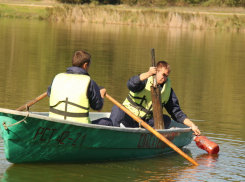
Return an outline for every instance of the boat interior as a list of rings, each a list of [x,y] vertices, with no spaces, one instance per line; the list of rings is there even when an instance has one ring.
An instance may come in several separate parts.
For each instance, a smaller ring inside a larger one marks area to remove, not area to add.
[[[101,118],[109,118],[110,116],[110,112],[89,112],[89,116],[91,121]],[[173,120],[172,121],[169,127],[170,129],[173,128],[189,128],[189,127],[183,124],[177,122]],[[49,113],[47,112],[32,112],[30,113],[44,116],[49,116]],[[125,127],[122,123],[120,126],[121,127]]]

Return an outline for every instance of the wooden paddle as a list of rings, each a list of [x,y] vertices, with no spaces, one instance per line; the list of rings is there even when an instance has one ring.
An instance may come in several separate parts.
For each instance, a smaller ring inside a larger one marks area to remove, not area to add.
[[[136,121],[141,124],[141,125],[152,133],[158,138],[164,142],[170,147],[181,155],[188,160],[193,164],[197,166],[199,165],[196,161],[191,158],[176,146],[167,139],[154,129],[141,119],[135,115],[130,111],[127,109],[122,105],[110,96],[107,94],[106,93],[106,97],[112,102]]]
[[[24,105],[23,105],[16,110],[18,111],[22,111],[26,109],[28,107],[29,107],[37,102],[47,96],[47,92],[46,92],[42,94],[36,98],[29,102]]]

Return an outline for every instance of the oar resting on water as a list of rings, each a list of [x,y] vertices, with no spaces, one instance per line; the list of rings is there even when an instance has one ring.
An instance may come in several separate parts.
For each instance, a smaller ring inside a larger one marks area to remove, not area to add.
[[[136,121],[141,124],[141,125],[152,133],[158,138],[164,142],[174,150],[177,152],[192,163],[193,164],[197,166],[199,165],[196,161],[191,158],[176,146],[167,139],[154,129],[141,119],[135,115],[130,111],[127,109],[122,105],[110,96],[107,94],[106,93],[106,97],[112,102]]]

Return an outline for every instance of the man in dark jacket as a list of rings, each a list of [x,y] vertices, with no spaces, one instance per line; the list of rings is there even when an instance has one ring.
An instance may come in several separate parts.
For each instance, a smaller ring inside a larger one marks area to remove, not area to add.
[[[123,103],[124,106],[146,122],[151,126],[154,127],[154,122],[152,110],[152,104],[150,87],[153,82],[152,76],[156,74],[157,79],[157,83],[160,87],[162,100],[163,105],[167,111],[176,122],[182,123],[192,128],[196,136],[201,134],[201,133],[194,123],[188,119],[186,115],[181,111],[178,100],[172,88],[171,87],[171,83],[168,77],[170,73],[171,69],[168,63],[164,61],[158,62],[156,67],[150,67],[149,71],[133,77],[128,81],[127,85],[129,90],[130,90],[129,94]],[[114,105],[112,109],[111,115],[110,117],[113,123],[113,126],[119,127],[121,122],[125,127],[139,127],[139,124],[135,121],[123,111],[115,105]],[[171,120],[167,115],[163,115],[165,128],[169,127]]]
[[[49,86],[47,92],[50,99],[50,109],[49,116],[51,117],[84,123],[89,123],[103,125],[112,126],[112,121],[108,118],[102,118],[91,122],[89,116],[89,110],[90,106],[93,110],[101,111],[104,103],[104,98],[106,91],[104,87],[99,88],[95,81],[92,80],[89,75],[88,72],[91,65],[91,58],[90,54],[84,51],[78,51],[73,55],[72,62],[72,67],[67,68],[66,73],[61,73],[55,76],[51,86]]]

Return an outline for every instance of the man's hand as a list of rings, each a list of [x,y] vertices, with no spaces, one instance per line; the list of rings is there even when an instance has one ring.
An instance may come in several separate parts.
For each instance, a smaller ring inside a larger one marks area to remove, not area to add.
[[[188,126],[191,127],[191,128],[194,133],[193,134],[197,135],[201,135],[201,133],[197,126],[190,120],[187,118],[186,118],[183,123]]]
[[[149,77],[156,74],[157,72],[157,67],[150,67],[148,72],[147,72],[149,76]]]
[[[192,126],[191,128],[193,131],[195,135],[201,135],[201,133],[199,129],[198,130],[197,126],[193,125],[195,126]]]
[[[142,81],[149,78],[151,76],[156,74],[157,72],[157,68],[155,67],[150,67],[148,72],[142,73],[140,76],[140,80]]]
[[[104,98],[106,93],[106,89],[105,88],[101,88],[103,89],[100,89],[100,93],[102,98]]]

